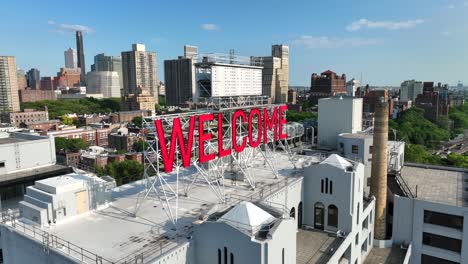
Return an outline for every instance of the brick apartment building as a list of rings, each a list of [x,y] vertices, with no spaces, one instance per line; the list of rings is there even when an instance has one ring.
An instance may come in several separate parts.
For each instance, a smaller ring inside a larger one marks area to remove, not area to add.
[[[346,90],[346,76],[347,75],[343,74],[339,76],[334,72],[330,70],[326,70],[328,71],[323,72],[319,75],[315,73],[312,74],[311,79],[311,83],[310,94],[309,98],[313,104],[317,104],[319,98],[325,98],[341,94],[346,95],[347,91]]]
[[[425,82],[423,86],[423,93],[418,95],[415,101],[416,107],[424,109],[424,117],[434,122],[437,122],[440,116],[448,116],[450,104],[448,90],[448,86],[442,86],[439,82],[438,86],[434,86],[434,82]]]
[[[47,100],[56,100],[56,98],[55,91],[51,90],[33,90],[27,89],[29,90],[19,90],[20,103],[21,102],[33,102]]]
[[[86,141],[91,145],[106,147],[108,146],[108,136],[111,130],[110,128],[96,128],[84,127],[82,128],[77,128],[46,132],[45,134],[49,135],[53,135],[55,137],[76,138],[80,138]]]

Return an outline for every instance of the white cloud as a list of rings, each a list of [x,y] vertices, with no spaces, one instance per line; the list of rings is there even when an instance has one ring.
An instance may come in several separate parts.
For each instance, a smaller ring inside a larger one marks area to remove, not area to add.
[[[57,24],[53,21],[51,20],[47,22],[49,23],[48,24],[53,26],[54,28],[49,31],[61,34],[63,34],[69,32],[81,31],[84,33],[92,33],[96,31],[94,29],[87,26],[76,24]]]
[[[220,27],[218,25],[214,24],[202,24],[201,27],[203,30],[210,31],[215,31],[220,30]]]
[[[358,20],[353,22],[345,28],[347,29],[345,30],[352,31],[357,31],[363,28],[376,29],[381,29],[394,30],[411,28],[423,23],[424,23],[424,20],[420,19],[403,21],[372,21],[363,18],[363,19]]]
[[[380,43],[381,41],[377,39],[359,38],[333,38],[322,36],[319,37],[307,35],[303,35],[298,38],[292,41],[292,44],[303,46],[309,48],[329,48],[350,47],[354,47],[374,45]]]
[[[166,42],[166,39],[161,37],[154,37],[149,40],[153,43],[158,44],[165,42]]]

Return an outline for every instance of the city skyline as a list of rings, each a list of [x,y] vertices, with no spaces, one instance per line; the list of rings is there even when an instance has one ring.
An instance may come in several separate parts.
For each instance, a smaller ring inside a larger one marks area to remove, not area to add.
[[[424,81],[430,80],[456,85],[457,81],[468,82],[465,76],[468,68],[463,62],[468,58],[468,54],[463,48],[467,41],[468,24],[463,14],[468,11],[468,2],[460,0],[446,0],[430,1],[416,0],[409,3],[400,0],[371,3],[356,1],[347,4],[332,0],[326,7],[316,2],[297,1],[284,6],[279,2],[239,2],[234,6],[227,3],[210,2],[202,6],[184,2],[184,11],[177,8],[183,3],[147,3],[144,11],[130,3],[111,5],[86,1],[74,8],[76,12],[62,12],[68,7],[58,4],[51,4],[42,12],[34,12],[42,8],[40,3],[32,2],[22,4],[10,2],[2,4],[4,8],[13,11],[0,18],[3,32],[8,33],[0,36],[2,43],[2,55],[16,56],[18,67],[23,69],[38,68],[43,76],[53,76],[63,64],[63,50],[75,46],[74,30],[84,31],[85,60],[92,61],[96,54],[103,53],[114,56],[119,55],[133,43],[144,43],[148,50],[158,53],[158,65],[163,65],[164,60],[177,58],[182,52],[184,44],[197,45],[201,52],[218,52],[227,53],[231,49],[235,49],[237,54],[248,56],[268,56],[272,44],[284,44],[290,47],[290,85],[310,86],[311,73],[329,70],[346,73],[348,78],[364,79],[362,84],[399,86],[402,81],[412,79]],[[163,79],[164,71],[160,66],[158,78]],[[108,14],[120,14],[125,11],[128,16],[124,19],[120,16]],[[206,11],[207,16],[196,15]]]

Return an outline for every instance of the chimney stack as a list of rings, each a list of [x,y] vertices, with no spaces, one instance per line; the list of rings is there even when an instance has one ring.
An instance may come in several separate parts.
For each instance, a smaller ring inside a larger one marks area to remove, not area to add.
[[[376,104],[374,125],[372,162],[371,173],[371,179],[370,194],[376,197],[375,206],[375,217],[374,238],[377,240],[386,240],[386,218],[387,196],[387,156],[388,134],[388,115],[389,117],[388,102],[382,97],[377,105]]]

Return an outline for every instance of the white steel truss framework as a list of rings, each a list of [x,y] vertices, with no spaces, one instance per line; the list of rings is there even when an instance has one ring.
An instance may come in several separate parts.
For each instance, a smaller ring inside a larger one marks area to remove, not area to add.
[[[278,170],[275,166],[273,159],[273,153],[279,149],[288,154],[290,162],[294,165],[294,156],[286,140],[274,140],[274,134],[273,130],[267,130],[268,138],[267,143],[262,142],[257,148],[251,148],[248,143],[244,150],[238,153],[233,150],[230,155],[203,163],[199,163],[198,142],[198,124],[195,130],[191,153],[191,164],[190,168],[184,168],[178,146],[176,146],[173,171],[170,175],[164,172],[164,165],[155,126],[155,120],[161,120],[165,134],[166,149],[170,148],[173,123],[175,118],[179,118],[184,136],[187,137],[191,117],[209,113],[215,114],[214,120],[206,122],[204,126],[205,133],[213,133],[213,138],[205,144],[204,149],[206,154],[218,152],[218,113],[222,113],[222,140],[224,149],[232,149],[232,118],[235,111],[241,109],[248,115],[252,109],[267,109],[271,117],[274,108],[279,105],[268,104],[267,97],[256,96],[254,97],[239,97],[215,98],[207,103],[208,109],[194,112],[147,117],[143,117],[143,130],[145,131],[144,172],[143,178],[144,190],[140,193],[136,202],[134,214],[136,217],[143,202],[147,199],[152,198],[158,200],[163,207],[169,219],[176,225],[178,217],[178,201],[179,195],[189,196],[191,188],[196,184],[206,184],[215,193],[221,203],[227,203],[225,191],[225,175],[230,171],[232,179],[243,180],[253,191],[256,187],[255,180],[251,170],[251,161],[259,158],[264,160],[264,164],[270,169],[274,177],[278,179]],[[242,138],[248,136],[248,122],[241,122],[239,117],[236,122],[237,139],[240,145]],[[259,126],[258,122],[252,122],[252,131],[253,139],[257,141],[259,128],[263,132],[263,126]]]

